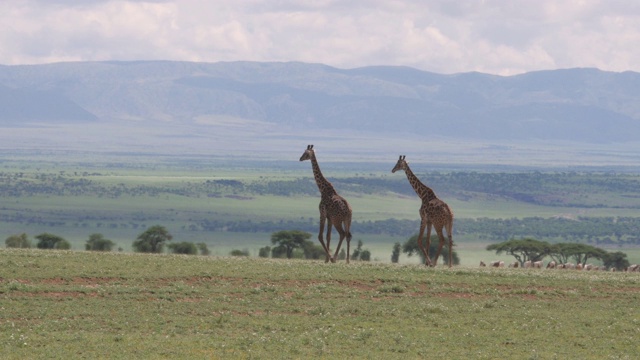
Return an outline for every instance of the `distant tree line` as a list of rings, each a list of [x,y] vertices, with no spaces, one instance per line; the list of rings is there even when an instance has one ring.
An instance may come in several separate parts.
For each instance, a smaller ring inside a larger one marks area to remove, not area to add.
[[[474,219],[460,218],[454,220],[454,236],[465,235],[474,236],[483,241],[496,241],[522,237],[540,238],[611,246],[640,245],[640,217],[579,217],[575,219],[559,218],[526,217],[522,218],[499,219],[483,218]],[[182,229],[187,231],[232,232],[255,232],[270,233],[285,228],[293,228],[309,232],[317,232],[318,220],[314,218],[304,218],[274,221],[254,221],[250,219],[232,220],[213,219],[193,219],[190,224],[184,225]],[[353,221],[352,226],[354,233],[401,236],[411,236],[419,226],[419,220],[393,219],[371,221]],[[92,227],[111,229],[146,229],[145,221],[154,219],[139,218],[140,223],[131,220],[127,222],[83,222],[75,223],[79,228]],[[66,221],[49,221],[35,217],[31,217],[28,221],[16,221],[26,225],[38,224],[53,227],[66,225]],[[5,220],[12,221],[21,219],[10,218]]]
[[[564,241],[583,242],[598,245],[640,245],[640,218],[634,217],[579,217],[575,219],[557,218],[528,217],[524,218],[497,219],[483,218],[473,219],[459,218],[454,221],[454,235],[472,235],[481,240],[493,241],[498,240],[505,240],[516,237],[527,237],[553,239]],[[283,228],[294,228],[309,232],[317,231],[317,219],[313,218],[306,219],[273,221],[233,220],[228,221],[214,219],[194,220],[191,225],[186,225],[182,228],[189,231],[270,232],[278,231]],[[373,221],[353,221],[352,228],[360,234],[370,234],[404,236],[411,236],[419,226],[419,220],[386,219]],[[128,222],[130,223],[104,223],[97,228],[146,228],[144,223]],[[56,223],[46,222],[52,228],[65,222]]]
[[[640,245],[640,218],[634,217],[578,217],[577,219],[530,217],[524,218],[498,219],[485,218],[471,219],[460,218],[454,220],[454,235],[475,235],[481,240],[505,240],[515,237],[553,238],[568,241],[577,241],[591,243],[598,245]],[[277,231],[283,227],[295,228],[309,232],[316,231],[318,226],[316,219],[311,218],[298,220],[264,221],[241,220],[229,221],[206,219],[198,223],[192,230],[242,232],[272,232]],[[410,220],[389,219],[373,221],[353,221],[352,228],[354,233],[409,236],[419,227],[419,220]]]
[[[567,262],[571,259],[583,265],[590,259],[599,260],[608,268],[625,269],[630,265],[624,252],[610,252],[590,245],[573,243],[551,243],[530,238],[521,238],[488,245],[486,249],[500,254],[505,253],[514,257],[521,265],[528,261],[534,262],[543,260],[547,256],[560,264]],[[274,247],[268,246],[259,249],[259,257],[321,259],[327,255],[321,246],[310,240],[312,234],[299,230],[281,230],[271,234],[271,242]],[[193,255],[209,255],[210,251],[204,243],[181,242],[167,244],[174,238],[164,226],[155,225],[142,232],[132,244],[134,252],[151,253],[163,253],[166,245],[171,253]],[[43,233],[34,237],[37,241],[36,247],[40,249],[49,249],[66,250],[71,248],[69,242],[60,236],[48,233]],[[404,244],[396,243],[392,247],[391,261],[397,264],[401,251],[410,256],[417,253],[424,263],[424,256],[417,246],[417,233],[406,240]],[[85,245],[86,251],[111,251],[116,243],[97,233],[90,235]],[[23,233],[9,236],[5,241],[6,248],[31,248],[32,244],[27,235]],[[371,254],[368,249],[363,249],[363,240],[359,240],[351,255],[351,260],[371,261]],[[432,235],[428,255],[434,260],[439,240],[436,235]],[[249,256],[248,250],[234,250],[229,254],[235,256]],[[448,246],[442,246],[441,260],[448,259]],[[452,257],[454,265],[461,263],[458,254],[453,250]],[[342,260],[346,258],[345,243],[337,260]]]
[[[174,238],[165,227],[159,225],[155,225],[142,232],[132,244],[132,247],[135,252],[150,253],[163,253],[166,245],[170,253],[178,254],[197,255],[209,255],[210,251],[205,243],[179,242],[167,244]],[[37,249],[47,249],[66,250],[71,249],[70,243],[65,239],[57,235],[46,233],[34,236],[38,241],[36,245]],[[113,240],[106,239],[101,233],[95,233],[90,235],[85,244],[85,250],[90,251],[112,251],[116,244]],[[11,235],[5,239],[5,244],[7,248],[31,248],[32,244],[26,233]]]
[[[48,233],[43,233],[35,236],[36,241],[37,239],[36,247],[39,249],[48,249],[67,250],[71,248],[70,243],[65,239],[56,235]],[[31,248],[32,244],[26,233],[11,235],[5,239],[5,244],[7,248]]]
[[[479,195],[500,198],[508,198],[523,202],[548,206],[579,207],[607,207],[601,194],[636,194],[640,186],[640,177],[632,174],[564,172],[553,173],[535,172],[511,173],[457,172],[421,172],[414,169],[422,181],[438,191],[438,195],[465,200]],[[317,188],[312,177],[282,180],[265,177],[254,180],[241,181],[232,179],[221,179],[197,181],[187,181],[176,184],[115,184],[99,182],[100,173],[44,173],[0,172],[0,193],[8,197],[44,195],[71,196],[93,196],[109,198],[144,196],[154,197],[166,195],[172,195],[197,198],[204,197],[267,195],[286,196],[317,195]],[[384,194],[389,192],[414,196],[412,189],[403,177],[377,176],[356,176],[332,179],[332,183],[343,192],[350,192],[362,194]],[[640,208],[640,201],[626,203],[625,208]]]

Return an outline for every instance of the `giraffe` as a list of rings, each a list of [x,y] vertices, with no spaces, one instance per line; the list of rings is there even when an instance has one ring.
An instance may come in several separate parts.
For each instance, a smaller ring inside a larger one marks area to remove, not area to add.
[[[332,184],[323,176],[315,156],[313,145],[309,145],[300,158],[300,161],[310,160],[312,164],[312,168],[316,183],[321,194],[321,200],[319,205],[320,221],[318,238],[324,249],[326,254],[326,262],[330,261],[335,263],[339,250],[344,239],[346,238],[347,248],[347,253],[346,262],[349,263],[350,257],[350,242],[352,237],[350,230],[352,215],[352,211],[351,207],[347,201],[337,193]],[[331,256],[330,248],[331,228],[333,224],[340,236],[340,239],[335,254]],[[323,239],[323,235],[325,220],[327,225],[326,244]]]
[[[405,159],[406,156],[401,155],[396,165],[392,170],[392,174],[399,170],[404,170],[410,184],[422,201],[422,204],[419,211],[421,219],[421,223],[418,238],[418,246],[426,258],[425,265],[432,266],[436,265],[445,241],[442,228],[446,229],[449,243],[449,267],[452,267],[452,248],[453,242],[452,237],[453,217],[453,213],[447,204],[436,196],[433,190],[424,184],[414,175]],[[439,245],[435,259],[432,265],[428,254],[430,243],[431,229],[433,225],[439,238]],[[424,234],[425,226],[427,230],[426,241],[426,247],[423,246],[422,239]]]

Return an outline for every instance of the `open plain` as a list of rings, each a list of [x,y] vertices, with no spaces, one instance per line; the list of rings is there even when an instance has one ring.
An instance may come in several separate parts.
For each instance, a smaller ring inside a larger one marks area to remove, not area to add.
[[[640,329],[640,276],[636,273],[519,269],[453,268],[371,263],[329,264],[319,261],[269,259],[30,250],[1,250],[0,258],[0,357],[7,359],[44,358],[361,358],[469,358],[484,359],[507,358],[544,359],[567,358],[634,359],[640,351],[638,336]]]

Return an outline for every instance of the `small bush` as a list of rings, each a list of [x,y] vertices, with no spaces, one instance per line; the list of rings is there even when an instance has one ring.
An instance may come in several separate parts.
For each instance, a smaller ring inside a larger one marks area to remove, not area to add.
[[[266,258],[268,258],[270,255],[271,251],[271,247],[267,246],[264,247],[259,249],[259,254],[258,252],[259,257]]]
[[[198,253],[198,248],[194,243],[190,242],[180,242],[176,243],[168,244],[168,248],[170,252],[174,254],[178,254],[197,255]]]
[[[89,239],[85,245],[85,249],[88,251],[111,251],[115,244],[113,241],[104,238],[102,234],[92,234]]]
[[[210,251],[207,246],[206,243],[202,242],[200,243],[198,243],[197,246],[200,252],[200,255],[206,256],[210,255]]]
[[[61,250],[67,250],[71,249],[71,245],[67,240],[63,239],[59,242],[58,242],[54,248],[54,249]]]
[[[10,236],[5,240],[5,244],[7,248],[31,248],[31,243],[25,233],[23,233],[19,235],[12,235]]]
[[[231,257],[232,256],[244,256],[248,257],[250,255],[248,249],[242,250],[235,249],[230,252]]]

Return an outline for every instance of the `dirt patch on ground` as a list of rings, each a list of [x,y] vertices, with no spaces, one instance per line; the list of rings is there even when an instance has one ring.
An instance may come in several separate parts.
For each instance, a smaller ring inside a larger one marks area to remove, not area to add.
[[[71,291],[46,291],[34,292],[18,291],[14,291],[10,293],[12,297],[31,297],[29,298],[37,297],[57,299],[69,298],[90,297],[97,297],[99,293],[93,292]]]
[[[210,300],[194,295],[190,288],[216,289],[213,293],[214,298],[221,296],[233,299],[240,299],[250,296],[279,296],[285,299],[293,299],[311,294],[322,295],[325,291],[332,293],[331,297],[336,298],[355,296],[376,301],[387,298],[408,297],[431,297],[455,299],[476,299],[481,300],[497,297],[516,297],[528,300],[549,300],[572,301],[586,295],[602,298],[615,298],[618,294],[633,293],[640,293],[640,287],[617,287],[598,284],[597,295],[593,294],[589,287],[572,287],[534,286],[526,284],[514,284],[510,285],[496,284],[483,288],[461,284],[445,284],[386,282],[382,280],[369,281],[347,280],[321,280],[307,279],[303,280],[277,279],[262,281],[240,277],[190,276],[190,277],[135,279],[124,279],[116,277],[79,277],[65,278],[61,277],[37,279],[0,279],[0,283],[5,287],[4,296],[56,298],[112,296],[108,288],[121,286],[125,288],[134,287],[139,289],[130,294],[136,297],[145,297],[149,300],[161,300],[169,297],[174,301],[194,303]]]

